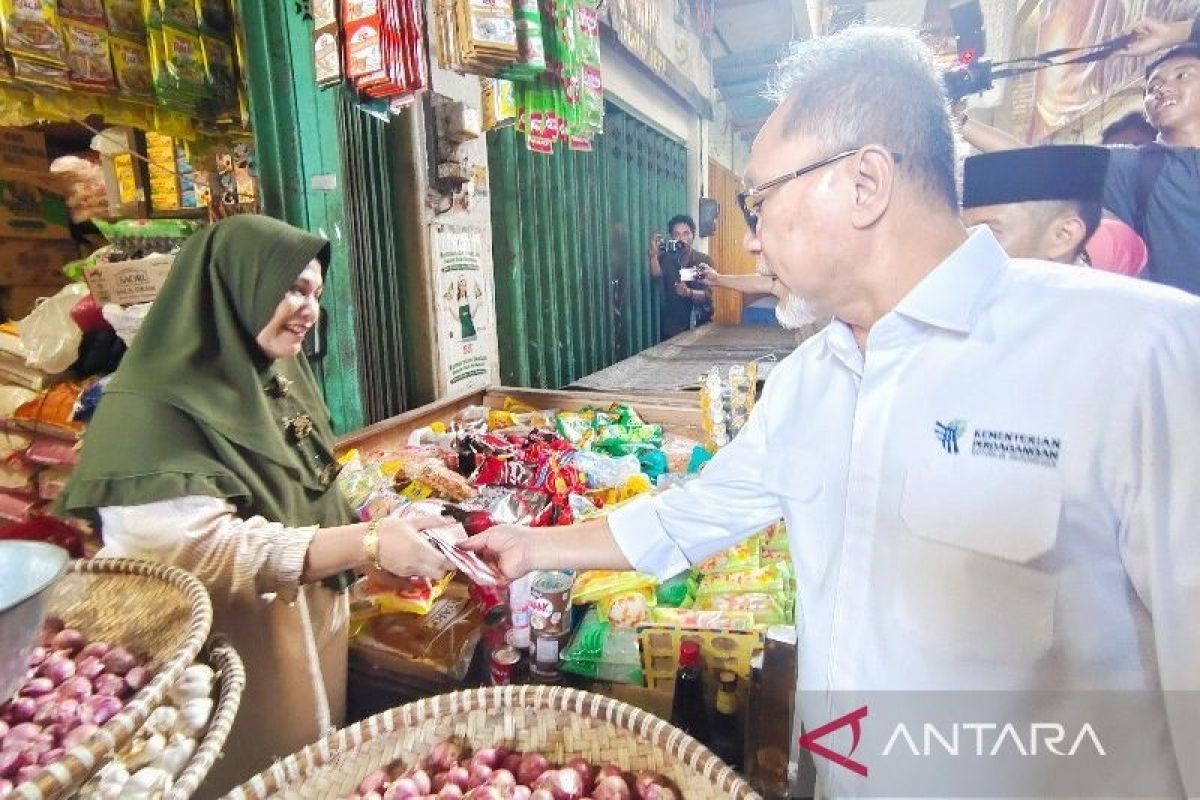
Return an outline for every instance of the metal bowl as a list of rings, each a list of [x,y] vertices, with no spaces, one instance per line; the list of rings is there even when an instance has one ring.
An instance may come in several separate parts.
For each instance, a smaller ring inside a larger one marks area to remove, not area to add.
[[[67,551],[56,546],[38,542],[12,540],[0,542],[0,703],[10,698],[22,682],[29,656],[45,618],[51,588],[64,571],[70,559]]]

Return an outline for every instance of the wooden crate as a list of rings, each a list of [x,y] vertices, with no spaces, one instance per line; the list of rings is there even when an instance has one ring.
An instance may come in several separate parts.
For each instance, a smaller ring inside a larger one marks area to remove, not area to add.
[[[633,407],[647,423],[664,425],[664,431],[704,441],[697,394],[680,392],[621,395],[597,392],[555,391],[500,386],[440,400],[351,433],[340,439],[336,445],[339,453],[355,447],[366,452],[403,446],[412,432],[438,421],[449,421],[456,413],[470,406],[485,406],[489,408],[503,408],[506,398],[511,398],[538,409],[578,410],[587,407],[606,407],[615,402],[625,403]]]

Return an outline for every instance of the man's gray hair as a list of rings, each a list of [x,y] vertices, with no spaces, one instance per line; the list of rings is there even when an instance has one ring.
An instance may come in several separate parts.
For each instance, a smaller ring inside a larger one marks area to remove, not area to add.
[[[834,34],[794,44],[789,54],[780,62],[767,94],[779,103],[787,102],[785,131],[824,143],[829,155],[874,143],[901,155],[900,168],[911,175],[955,211],[959,204],[955,173],[955,146],[944,86],[927,47],[912,32],[895,28],[855,26]]]

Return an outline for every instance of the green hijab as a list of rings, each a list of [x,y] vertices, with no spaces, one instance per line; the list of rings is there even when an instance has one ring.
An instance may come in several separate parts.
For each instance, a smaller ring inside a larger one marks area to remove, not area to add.
[[[94,519],[96,509],[108,506],[130,506],[193,495],[227,498],[242,516],[258,515],[289,526],[346,524],[353,517],[335,482],[336,466],[329,415],[304,355],[271,361],[254,341],[296,278],[314,258],[328,265],[329,242],[266,216],[234,216],[193,235],[182,247],[161,291],[102,398],[86,434],[80,461],[58,503],[58,511]]]

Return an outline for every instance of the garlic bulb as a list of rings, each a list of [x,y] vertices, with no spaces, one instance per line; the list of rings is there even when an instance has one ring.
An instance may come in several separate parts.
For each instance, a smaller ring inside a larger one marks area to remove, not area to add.
[[[123,763],[132,771],[141,769],[155,763],[161,757],[166,746],[166,736],[156,733],[144,737],[139,735],[133,741],[122,757]]]
[[[158,733],[168,736],[177,726],[179,717],[179,710],[171,705],[162,705],[155,709],[148,718],[142,730],[151,733]]]
[[[213,709],[213,700],[207,697],[189,699],[180,708],[180,715],[177,730],[195,737],[200,736],[207,726]]]
[[[178,777],[193,756],[197,748],[197,741],[183,733],[174,733],[167,744],[157,765],[174,777]]]
[[[168,773],[161,769],[153,767],[147,767],[138,771],[131,776],[120,795],[119,800],[158,800],[171,788],[173,781]]]
[[[130,778],[130,773],[122,764],[116,761],[111,761],[98,772],[96,778],[89,785],[91,792],[81,796],[101,800],[117,800],[121,794],[124,787]]]
[[[175,704],[180,706],[192,699],[210,697],[212,693],[215,679],[215,672],[205,664],[194,664],[185,670],[182,676],[170,690],[170,697]]]

